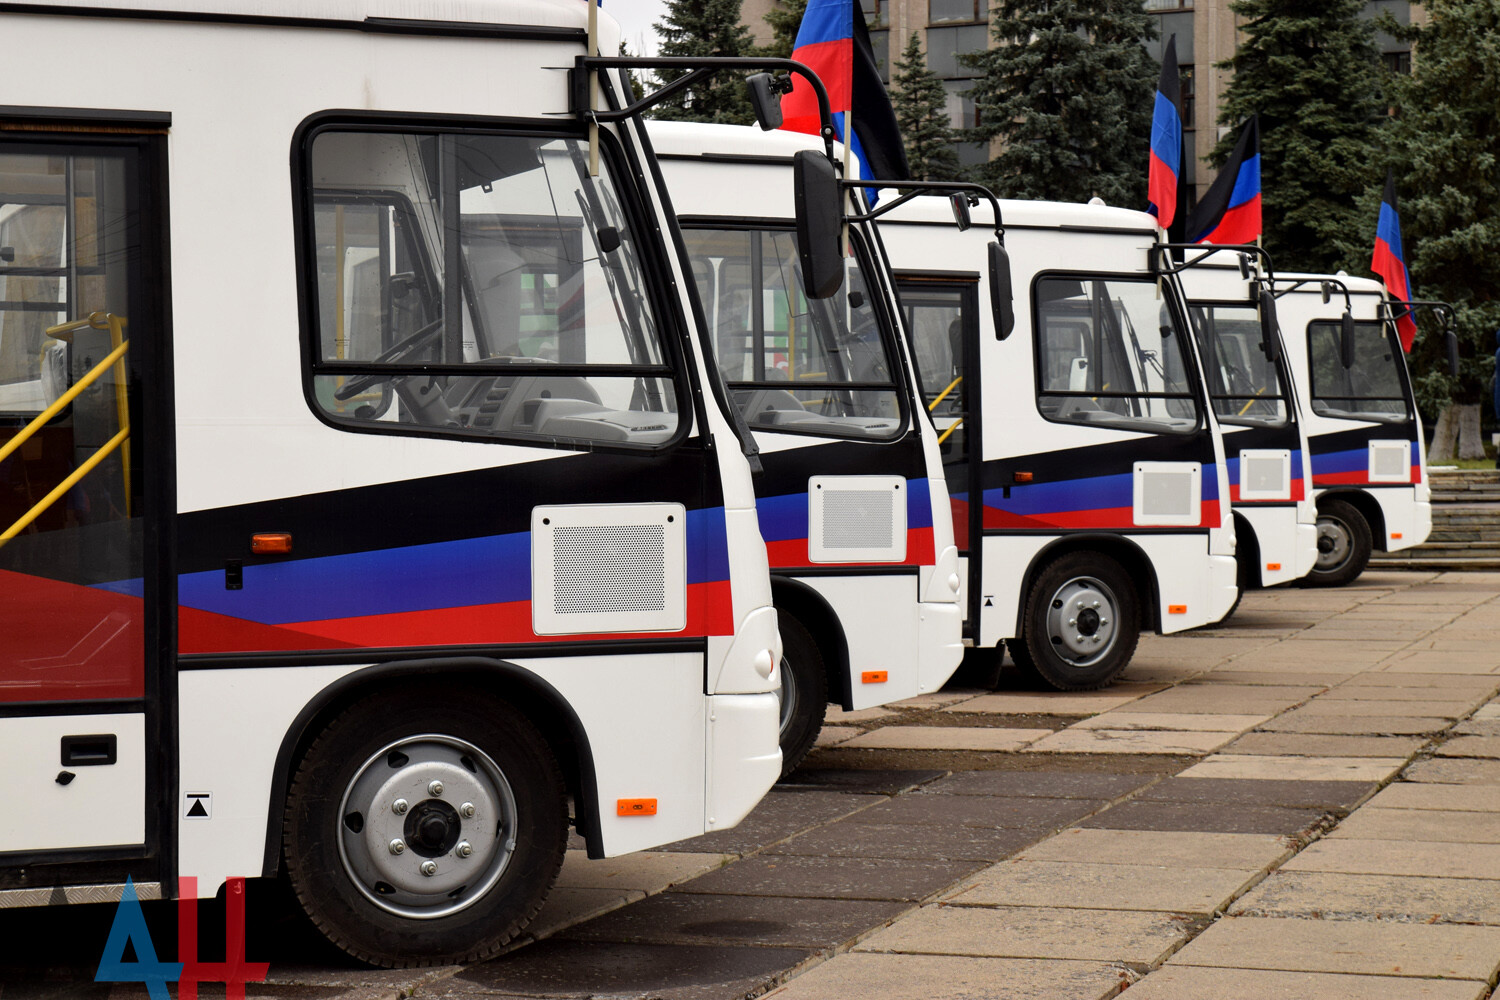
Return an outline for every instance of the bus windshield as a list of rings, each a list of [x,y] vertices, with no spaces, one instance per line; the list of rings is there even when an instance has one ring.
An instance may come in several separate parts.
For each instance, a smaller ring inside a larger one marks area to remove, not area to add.
[[[719,369],[751,427],[817,435],[862,438],[891,438],[900,433],[903,424],[892,359],[892,335],[877,315],[859,265],[851,259],[845,283],[835,297],[810,301],[802,293],[796,234],[781,230],[690,229],[684,232]]]
[[[1309,323],[1308,333],[1312,410],[1320,416],[1390,423],[1404,422],[1410,411],[1400,372],[1402,362],[1400,346],[1386,324],[1374,321],[1354,323],[1354,363],[1349,369],[1343,368],[1341,350],[1341,324],[1335,320]]]
[[[1255,426],[1284,426],[1288,420],[1289,409],[1278,367],[1268,359],[1262,347],[1262,327],[1258,311],[1254,306],[1195,304],[1191,309],[1193,326],[1207,378],[1210,398],[1219,423]]]

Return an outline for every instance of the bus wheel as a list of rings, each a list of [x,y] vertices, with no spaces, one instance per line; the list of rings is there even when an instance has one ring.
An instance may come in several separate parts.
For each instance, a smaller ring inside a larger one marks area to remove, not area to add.
[[[532,920],[561,868],[567,837],[566,787],[552,752],[531,722],[512,705],[486,695],[443,688],[441,700],[424,700],[424,692],[405,687],[379,693],[344,710],[315,738],[292,775],[283,830],[283,859],[293,891],[313,922],[332,943],[361,961],[392,968],[476,962],[494,955]]]
[[[1355,580],[1366,569],[1372,550],[1372,535],[1368,523],[1358,509],[1348,502],[1336,499],[1325,499],[1319,506],[1317,518],[1317,558],[1313,569],[1304,579],[1309,586],[1340,586]]]
[[[783,646],[781,666],[780,715],[780,742],[783,758],[782,777],[790,774],[810,752],[823,725],[828,701],[828,685],[823,658],[811,635],[799,621],[784,611],[778,610],[779,625]]]
[[[1094,552],[1074,552],[1063,556],[1042,570],[1027,595],[1021,636],[1007,643],[1017,665],[1061,690],[1087,690],[1106,686],[1129,664],[1139,638],[1139,605],[1133,582],[1116,560]]]

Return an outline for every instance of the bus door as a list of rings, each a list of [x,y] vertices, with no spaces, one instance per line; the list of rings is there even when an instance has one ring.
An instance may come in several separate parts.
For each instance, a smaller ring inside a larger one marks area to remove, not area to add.
[[[980,395],[981,366],[967,362],[978,357],[978,278],[931,277],[906,271],[896,276],[899,297],[922,389],[923,399],[936,428],[953,515],[955,539],[960,558],[965,560],[965,638],[976,639],[979,617],[981,546],[969,542],[981,538],[983,524]]]
[[[162,561],[171,390],[157,361],[165,343],[159,194],[163,189],[164,137],[120,131],[93,139],[76,132],[6,131],[0,124],[0,762],[0,797],[10,805],[0,813],[0,897],[17,888],[22,865],[93,865],[78,881],[122,883],[132,873],[146,897],[160,892],[149,872],[123,862],[148,855],[157,838],[158,817],[147,804],[164,800],[169,772],[148,762],[174,759],[161,751],[163,728],[158,690],[172,646]],[[100,877],[100,862],[114,864],[118,877]],[[49,884],[70,881],[64,868]]]

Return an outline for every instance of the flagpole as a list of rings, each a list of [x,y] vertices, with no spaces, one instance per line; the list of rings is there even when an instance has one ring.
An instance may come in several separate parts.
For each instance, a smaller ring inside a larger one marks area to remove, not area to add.
[[[597,177],[599,172],[599,133],[597,121],[594,114],[598,107],[598,72],[590,70],[588,84],[589,88],[588,105],[589,112],[588,139],[589,150],[588,157],[588,172],[590,177]],[[589,56],[596,57],[600,54],[598,48],[598,0],[587,0],[588,8],[587,31],[587,52]]]
[[[844,114],[843,175],[842,179],[847,180],[851,179],[851,148],[850,135],[852,127],[852,106],[850,111]],[[849,226],[846,218],[842,228],[842,251],[845,257],[852,255],[852,248],[849,238]]]

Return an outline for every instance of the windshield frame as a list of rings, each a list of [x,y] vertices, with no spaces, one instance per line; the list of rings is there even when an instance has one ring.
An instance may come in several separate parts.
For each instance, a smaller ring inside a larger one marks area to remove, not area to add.
[[[1415,412],[1414,390],[1410,378],[1410,374],[1394,323],[1385,318],[1355,319],[1356,334],[1360,329],[1378,325],[1392,353],[1392,360],[1402,395],[1399,399],[1393,396],[1324,396],[1319,394],[1313,352],[1313,327],[1318,326],[1340,327],[1341,317],[1314,317],[1307,322],[1305,330],[1308,383],[1308,404],[1314,414],[1324,419],[1353,421],[1387,425],[1409,424],[1414,420]],[[1322,400],[1400,402],[1403,408],[1402,413],[1380,414],[1368,412],[1360,413],[1331,413],[1318,409]]]
[[[1233,415],[1225,415],[1215,411],[1215,419],[1219,424],[1240,427],[1274,429],[1283,429],[1297,426],[1298,410],[1284,337],[1278,327],[1275,335],[1282,339],[1281,349],[1274,365],[1280,389],[1279,395],[1254,397],[1260,399],[1276,399],[1282,402],[1285,415],[1276,421],[1243,418]],[[1194,327],[1194,342],[1204,374],[1205,386],[1211,409],[1216,400],[1242,400],[1250,397],[1225,393],[1216,395],[1212,388],[1213,377],[1210,361],[1217,356],[1217,344],[1209,345],[1215,349],[1211,353],[1204,350],[1204,345],[1197,340],[1196,327]],[[1260,320],[1258,305],[1250,300],[1190,299],[1187,303],[1191,322],[1193,310],[1203,307],[1209,308],[1222,307],[1252,310]],[[1254,347],[1258,351],[1260,346],[1258,341]]]

